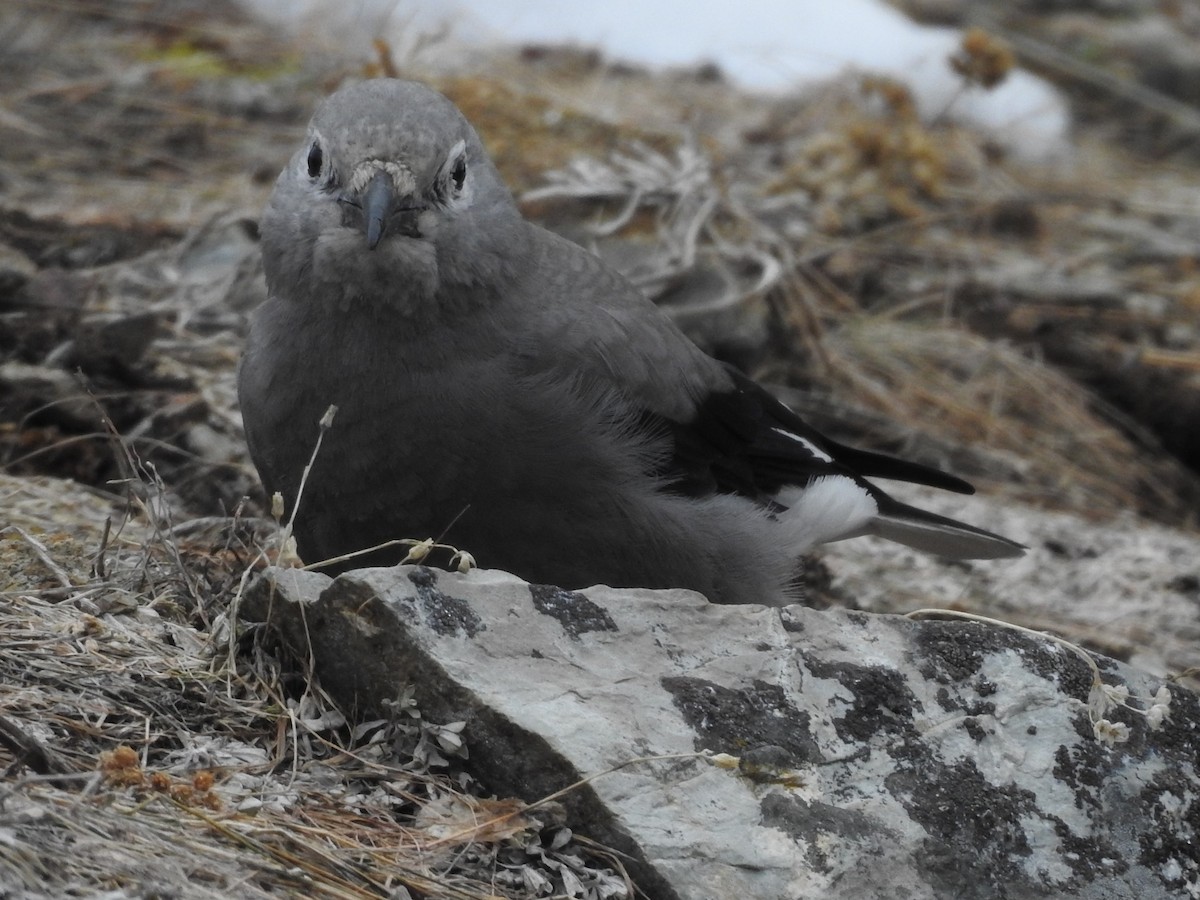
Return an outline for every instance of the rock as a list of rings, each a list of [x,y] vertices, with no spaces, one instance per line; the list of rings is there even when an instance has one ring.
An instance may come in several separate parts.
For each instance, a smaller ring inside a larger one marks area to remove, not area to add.
[[[472,771],[490,789],[532,801],[603,772],[563,797],[572,827],[628,855],[627,866],[641,889],[652,898],[1130,897],[1177,898],[1200,886],[1200,707],[1196,695],[1104,658],[1096,659],[1106,685],[1128,687],[1131,707],[1169,700],[1169,718],[1158,722],[1122,706],[1104,712],[1089,663],[1060,643],[996,626],[812,609],[714,605],[687,591],[558,590],[487,570],[454,575],[417,567],[351,571],[337,579],[291,570],[268,570],[243,601],[243,616],[270,620],[296,648],[310,647],[317,675],[343,708],[360,716],[382,711],[409,684],[425,717],[437,722],[464,721]],[[739,757],[740,763],[695,754],[702,749]]]
[[[934,490],[895,485],[898,498],[938,513],[980,522],[1029,546],[1026,556],[999,564],[945,560],[905,548],[896,553],[888,542],[872,538],[839,542],[821,549],[821,560],[827,573],[826,594],[852,598],[860,609],[874,613],[901,613],[921,607],[947,607],[990,615],[1032,628],[1049,628],[1094,650],[1160,676],[1200,666],[1200,535],[1193,529],[1175,529],[1154,525],[1128,515],[1112,521],[1096,521],[978,495],[960,496]]]

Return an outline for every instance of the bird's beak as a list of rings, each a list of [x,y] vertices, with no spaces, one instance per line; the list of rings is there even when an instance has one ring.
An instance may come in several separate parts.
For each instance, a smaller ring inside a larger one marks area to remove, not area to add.
[[[395,198],[394,186],[390,175],[382,170],[373,175],[364,192],[362,206],[366,227],[367,245],[369,250],[374,250],[384,235],[388,220],[391,214]]]

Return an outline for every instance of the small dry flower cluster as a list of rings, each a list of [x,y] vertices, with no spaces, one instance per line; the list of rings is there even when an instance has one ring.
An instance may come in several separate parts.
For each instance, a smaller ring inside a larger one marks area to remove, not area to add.
[[[1104,743],[1110,746],[1127,741],[1130,736],[1129,725],[1106,718],[1110,710],[1120,707],[1144,716],[1151,731],[1159,730],[1170,717],[1171,694],[1169,689],[1164,683],[1143,708],[1130,704],[1130,694],[1127,685],[1106,685],[1096,676],[1093,681],[1088,700],[1088,712],[1095,736]]]
[[[212,771],[199,771],[193,774],[190,783],[181,782],[164,772],[147,772],[142,768],[137,752],[127,745],[122,745],[113,750],[102,752],[99,757],[99,770],[107,783],[112,786],[133,788],[138,791],[149,791],[167,796],[178,803],[188,806],[201,806],[214,811],[222,809],[222,801],[214,791],[214,777]]]
[[[949,58],[950,67],[968,84],[977,85],[987,90],[1002,84],[1016,64],[1015,56],[1007,43],[982,29],[977,27],[964,32],[958,53]]]
[[[401,543],[410,546],[409,552],[401,564],[418,564],[424,561],[432,550],[437,549],[452,551],[448,568],[464,574],[477,566],[474,556],[467,551],[437,542],[431,537],[420,541],[409,539],[402,540]]]
[[[833,128],[822,130],[805,140],[794,161],[766,189],[773,195],[800,188],[814,200],[816,225],[827,234],[854,233],[866,227],[900,218],[915,218],[924,212],[923,203],[941,198],[946,178],[946,161],[935,134],[919,120],[911,93],[900,83],[882,77],[868,77],[861,80],[861,111]]]

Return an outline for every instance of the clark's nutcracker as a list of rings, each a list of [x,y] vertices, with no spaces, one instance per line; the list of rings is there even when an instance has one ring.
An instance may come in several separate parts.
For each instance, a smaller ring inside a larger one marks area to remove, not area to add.
[[[590,252],[523,219],[472,127],[449,99],[418,83],[382,78],[345,87],[320,104],[302,145],[280,175],[260,225],[269,298],[256,312],[238,377],[249,449],[268,492],[279,491],[292,506],[327,406],[339,407],[300,499],[295,533],[300,554],[311,563],[394,539],[436,537],[471,552],[482,566],[506,569],[528,580],[573,589],[599,583],[622,587],[692,588],[719,602],[788,602],[799,556],[820,543],[871,533],[949,558],[1018,557],[1024,548],[1004,537],[898,502],[866,478],[891,478],[969,493],[968,483],[930,467],[844,446],[824,437],[750,378],[706,355],[628,281]],[[401,549],[370,557],[372,564],[399,561]]]

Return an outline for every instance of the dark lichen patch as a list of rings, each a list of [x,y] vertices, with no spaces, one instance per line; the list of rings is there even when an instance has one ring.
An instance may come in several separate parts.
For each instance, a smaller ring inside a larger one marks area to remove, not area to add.
[[[881,733],[893,738],[910,738],[918,736],[913,721],[914,710],[921,710],[922,706],[908,688],[899,672],[877,666],[861,666],[850,663],[821,662],[807,659],[805,664],[814,677],[835,680],[854,695],[850,708],[833,723],[840,738],[847,743],[864,742]]]
[[[779,829],[806,845],[808,862],[817,871],[828,873],[832,870],[821,842],[816,839],[823,835],[833,835],[839,839],[837,843],[851,842],[860,844],[880,839],[897,840],[895,833],[859,810],[845,809],[821,802],[807,802],[795,796],[781,792],[773,792],[764,797],[760,804],[763,825]]]
[[[996,704],[990,701],[978,701],[970,703],[965,703],[963,708],[967,715],[978,717],[987,716],[994,716],[996,712]]]
[[[1045,679],[1057,683],[1063,693],[1081,700],[1086,700],[1091,684],[1091,670],[1083,660],[1047,640],[1041,640],[1013,629],[970,622],[923,622],[914,639],[916,648],[911,655],[912,660],[925,678],[941,684],[960,684],[978,673],[985,656],[1011,649],[1020,655],[1026,668]],[[1102,668],[1111,661],[1097,656],[1097,662]]]
[[[983,676],[980,676],[975,680],[973,685],[977,694],[982,697],[994,695],[999,689],[997,684],[993,681]]]
[[[918,629],[914,642],[919,651],[916,660],[920,672],[927,679],[940,683],[962,683],[979,672],[985,653],[993,652],[996,640],[984,626],[974,623],[928,623],[925,627]]]
[[[1128,871],[1129,863],[1111,843],[1098,835],[1084,837],[1077,835],[1062,821],[1055,819],[1054,829],[1060,840],[1060,859],[1071,868],[1074,881],[1073,888],[1095,880],[1122,874]]]
[[[1064,695],[1086,702],[1092,683],[1093,674],[1087,663],[1074,653],[1061,648],[1053,642],[1034,639],[1008,629],[1001,629],[1007,634],[1008,645],[1022,656],[1026,668],[1048,681],[1056,682]],[[1111,661],[1092,653],[1092,658],[1102,667]]]
[[[1192,772],[1200,776],[1200,695],[1182,686],[1169,686],[1170,698],[1170,715],[1159,730],[1153,733],[1152,741],[1155,748],[1176,758],[1183,765],[1187,765]]]
[[[1052,773],[1055,777],[1073,789],[1075,796],[1075,806],[1080,809],[1087,807],[1098,809],[1102,807],[1098,790],[1102,784],[1105,776],[1103,769],[1105,751],[1099,742],[1093,739],[1070,746],[1060,745],[1055,753],[1055,764]]]
[[[918,869],[928,879],[936,897],[985,898],[1048,895],[1044,885],[1031,881],[1019,861],[1032,853],[1021,819],[1039,816],[1034,793],[1013,785],[997,786],[988,782],[970,759],[944,766],[930,755],[916,764],[886,777],[885,786],[906,809],[910,817],[924,829],[927,835],[913,855]]]
[[[961,695],[952,693],[946,686],[940,686],[935,694],[935,698],[942,709],[950,712],[957,711],[969,716],[983,716],[994,715],[996,710],[995,703],[984,700],[970,700]]]
[[[939,706],[946,711],[953,711],[960,708],[957,698],[953,697],[945,686],[939,686],[935,694],[935,698]]]
[[[431,568],[424,566],[415,566],[408,576],[409,581],[420,588],[432,588],[436,587],[437,581],[437,575]]]
[[[662,685],[671,695],[674,703],[696,735],[695,748],[738,755],[750,748],[771,745],[785,750],[787,766],[794,767],[822,760],[821,754],[811,734],[809,714],[796,708],[787,698],[781,687],[756,680],[748,688],[730,689],[703,679],[680,676],[662,678]]]
[[[407,577],[417,589],[416,597],[406,601],[418,606],[430,627],[440,636],[462,632],[472,638],[487,627],[466,601],[446,595],[438,589],[438,578],[434,570],[421,566],[413,569]]]
[[[1139,796],[1139,812],[1154,826],[1143,828],[1139,836],[1139,862],[1157,875],[1165,887],[1178,891],[1182,897],[1200,870],[1200,783],[1180,768],[1162,770],[1144,787]]]
[[[969,716],[962,720],[961,724],[963,728],[972,739],[977,742],[982,742],[989,732],[982,726],[976,718]]]
[[[1094,726],[1087,711],[1081,711],[1071,718],[1071,726],[1082,742],[1090,744],[1096,742]]]
[[[604,631],[615,632],[619,630],[616,624],[606,611],[583,594],[564,590],[555,586],[530,584],[529,588],[534,607],[543,614],[555,618],[572,639],[579,640],[580,635],[587,632]]]

